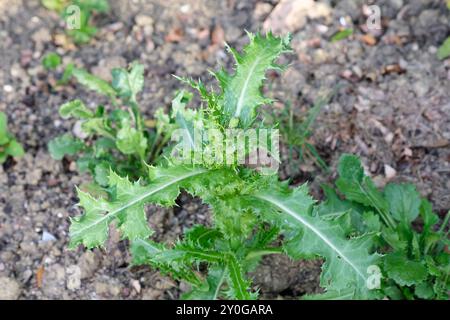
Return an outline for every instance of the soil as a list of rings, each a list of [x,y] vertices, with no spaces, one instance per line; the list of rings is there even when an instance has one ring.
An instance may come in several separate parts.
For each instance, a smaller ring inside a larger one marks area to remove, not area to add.
[[[263,89],[278,102],[266,112],[279,113],[286,101],[292,102],[296,115],[302,116],[324,92],[339,85],[338,92],[323,110],[315,124],[311,141],[334,172],[339,155],[345,152],[360,155],[367,171],[380,187],[390,181],[408,181],[416,184],[421,194],[430,199],[441,218],[450,208],[450,60],[439,61],[436,56],[437,49],[450,33],[449,13],[443,0],[375,1],[382,9],[382,30],[370,31],[365,28],[364,5],[371,2],[358,0],[322,1],[289,25],[268,17],[280,1],[137,0],[129,1],[110,0],[112,12],[94,17],[100,31],[89,44],[75,47],[64,34],[64,27],[59,16],[43,7],[38,0],[0,0],[0,110],[8,114],[10,130],[25,147],[26,155],[19,160],[10,159],[0,167],[0,298],[41,299],[175,299],[188,288],[148,268],[130,268],[127,245],[114,230],[105,249],[89,251],[80,248],[71,252],[67,249],[69,217],[80,214],[74,187],[89,180],[89,176],[78,174],[71,158],[56,162],[48,154],[47,143],[57,135],[74,130],[74,122],[59,119],[57,109],[64,101],[79,97],[92,106],[105,100],[73,83],[59,88],[55,84],[63,69],[48,73],[41,65],[42,56],[54,51],[63,56],[64,64],[72,62],[108,79],[110,69],[137,60],[146,65],[145,88],[140,98],[142,109],[148,118],[160,106],[167,108],[180,84],[172,75],[200,77],[208,84],[214,82],[206,71],[222,65],[230,67],[232,63],[222,41],[240,49],[248,41],[244,30],[255,32],[268,26],[280,32],[292,31],[294,52],[280,59],[290,66],[284,74],[269,72],[270,85]],[[290,298],[319,291],[320,261],[291,261],[285,257],[271,256],[253,273],[254,283],[264,298]],[[173,241],[190,225],[209,221],[209,210],[196,199],[182,194],[177,209],[148,208],[150,222],[160,240]],[[328,175],[307,161],[298,166],[282,166],[280,176],[297,184],[309,181],[314,195],[320,199],[320,183],[333,181],[335,174]],[[356,31],[352,37],[337,42],[329,40],[345,23]]]

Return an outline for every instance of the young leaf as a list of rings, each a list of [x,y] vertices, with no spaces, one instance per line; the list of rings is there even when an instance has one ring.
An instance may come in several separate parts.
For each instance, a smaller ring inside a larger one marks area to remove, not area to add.
[[[421,203],[420,195],[416,190],[415,186],[411,184],[396,184],[390,183],[385,187],[384,192],[385,198],[388,202],[390,211],[392,215],[397,221],[402,222],[408,225],[417,218],[419,214],[419,210]]]
[[[338,189],[345,195],[347,199],[376,209],[377,212],[388,226],[395,227],[395,223],[389,213],[389,205],[381,193],[376,187],[373,182],[369,177],[364,175],[364,170],[358,157],[353,155],[345,154],[340,157],[338,168],[339,178],[336,182]]]
[[[120,97],[126,98],[132,101],[136,101],[136,95],[143,89],[144,81],[144,65],[134,62],[131,66],[129,71],[122,68],[117,68],[112,70],[112,74],[113,78],[112,82],[112,86],[117,92]]]
[[[179,257],[179,253],[174,253],[171,249],[167,249],[162,245],[149,240],[137,239],[131,243],[132,263],[134,265],[140,265],[149,264],[156,268],[158,268],[162,273],[169,274],[176,279],[182,280],[201,287],[202,283],[198,276],[191,270],[190,266],[176,261],[175,258]]]
[[[61,63],[61,58],[58,54],[54,53],[49,53],[43,58],[42,62],[43,66],[47,69],[56,69]]]
[[[388,276],[400,285],[405,286],[409,286],[421,283],[426,280],[428,274],[427,269],[422,263],[414,261],[409,260],[403,253],[399,252],[395,252],[387,255],[384,259],[384,266]]]
[[[7,123],[7,117],[5,113],[1,112],[0,113],[0,145],[4,145],[9,142],[10,138],[10,136],[8,132]]]
[[[117,147],[122,153],[127,154],[137,154],[141,156],[139,157],[144,157],[147,146],[147,140],[144,136],[142,132],[135,129],[131,127],[129,121],[122,122],[123,127],[118,131],[116,143]]]
[[[187,293],[182,295],[182,299],[187,300],[216,300],[219,296],[222,286],[225,281],[227,274],[225,267],[221,266],[214,266],[209,268],[207,277],[203,283],[199,286],[195,288],[191,291]]]
[[[445,41],[439,48],[437,52],[438,59],[442,60],[448,58],[450,55],[450,37],[445,40]]]
[[[415,286],[415,295],[420,298],[423,299],[432,299],[434,295],[434,291],[432,286],[430,283],[426,282],[423,282]]]
[[[102,79],[97,77],[82,69],[77,68],[73,68],[72,72],[73,76],[77,79],[78,82],[85,86],[89,89],[101,94],[105,95],[111,98],[116,96],[116,91],[111,87],[109,83]]]
[[[257,107],[270,101],[263,97],[260,90],[265,76],[265,72],[269,69],[280,69],[274,62],[281,54],[290,51],[289,44],[290,40],[290,36],[283,38],[276,37],[269,33],[264,37],[259,34],[255,34],[248,33],[250,43],[245,46],[243,55],[229,48],[229,50],[234,56],[236,64],[236,71],[232,76],[223,70],[215,74],[221,85],[222,89],[221,101],[223,108],[224,123],[228,123],[232,118],[239,119],[241,127],[247,127],[253,122]]]
[[[72,101],[71,101],[64,104],[60,107],[59,112],[60,116],[65,119],[69,118],[70,117],[74,117],[78,119],[88,119],[93,117],[94,115],[92,111],[87,108],[81,100],[77,99]]]
[[[25,154],[24,150],[21,144],[20,144],[14,139],[9,142],[5,149],[6,154],[16,158],[21,157]]]
[[[83,149],[84,145],[82,141],[78,139],[73,138],[70,134],[65,134],[55,138],[49,142],[48,147],[49,152],[52,157],[56,160],[60,160],[66,155],[73,155],[77,153]]]

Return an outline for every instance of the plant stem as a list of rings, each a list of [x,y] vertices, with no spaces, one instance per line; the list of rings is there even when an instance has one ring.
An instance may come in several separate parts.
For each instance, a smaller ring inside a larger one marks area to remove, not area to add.
[[[441,233],[446,229],[444,228],[448,225],[450,218],[450,210],[446,215],[442,224],[438,232]]]

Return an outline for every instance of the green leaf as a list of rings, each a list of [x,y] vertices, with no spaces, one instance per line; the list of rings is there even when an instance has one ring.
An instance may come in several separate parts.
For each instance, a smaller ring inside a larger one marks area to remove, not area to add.
[[[445,40],[445,41],[439,48],[437,52],[437,55],[438,59],[442,60],[448,58],[450,55],[450,37]]]
[[[203,283],[199,286],[195,288],[191,291],[182,295],[182,300],[216,300],[219,296],[222,286],[226,278],[227,274],[226,269],[222,266],[215,266],[209,268],[207,277]]]
[[[10,141],[5,150],[6,154],[16,158],[21,157],[25,154],[24,150],[21,144],[20,144],[14,139]]]
[[[10,140],[11,138],[8,132],[7,123],[7,117],[5,113],[1,112],[0,113],[0,146],[3,145],[7,144]]]
[[[59,112],[60,116],[65,119],[72,117],[79,119],[88,119],[93,117],[94,115],[92,111],[87,108],[81,100],[77,99],[72,101],[71,101],[64,104],[60,107]]]
[[[115,188],[116,192],[116,200],[113,202],[106,202],[102,199],[94,199],[89,198],[90,201],[82,201],[80,197],[80,205],[87,211],[84,215],[72,220],[70,231],[71,242],[69,247],[74,248],[78,245],[82,244],[89,248],[103,245],[105,238],[94,235],[100,231],[107,233],[109,223],[120,215],[119,220],[122,224],[126,223],[123,232],[126,237],[140,232],[134,229],[135,222],[140,216],[134,211],[138,210],[142,213],[144,204],[149,202],[164,205],[173,205],[179,193],[179,188],[185,184],[189,184],[189,180],[206,172],[206,169],[199,169],[180,167],[174,167],[169,169],[155,168],[150,169],[152,172],[153,182],[146,186],[140,186],[138,182],[133,184],[126,179],[120,177],[113,173],[110,174],[110,179],[109,186]],[[129,225],[127,222],[128,213],[132,215]],[[87,198],[87,195],[81,193],[83,200]]]
[[[420,298],[423,299],[432,299],[434,296],[434,292],[433,288],[431,284],[427,282],[422,282],[415,287],[415,295]]]
[[[70,134],[65,134],[55,138],[49,142],[48,147],[49,152],[52,157],[56,160],[60,160],[66,155],[74,155],[80,151],[84,148],[84,144],[81,140],[73,138]]]
[[[66,0],[42,0],[42,3],[47,9],[52,10],[58,12],[62,12],[66,6],[67,3]]]
[[[110,9],[109,5],[108,0],[73,0],[75,4],[80,6],[83,10],[95,11],[100,12],[106,12]]]
[[[328,290],[341,290],[351,288],[355,289],[356,297],[366,298],[370,295],[367,285],[369,277],[368,268],[378,263],[378,254],[368,254],[372,246],[372,236],[366,236],[350,239],[346,239],[342,229],[336,222],[324,220],[320,217],[311,215],[311,208],[313,201],[308,195],[305,185],[291,191],[286,189],[282,190],[273,186],[263,193],[256,194],[255,197],[264,201],[263,209],[259,211],[271,221],[280,227],[285,235],[285,247],[288,254],[293,258],[310,257],[323,257],[325,262],[322,268],[321,285]],[[277,210],[273,213],[267,212],[267,204]]]
[[[369,177],[364,175],[364,170],[358,157],[353,155],[345,154],[340,157],[338,168],[339,178],[336,182],[336,185],[341,192],[345,195],[347,199],[361,204],[367,206],[374,208],[388,226],[395,227],[395,223],[389,213],[389,204],[384,198],[382,193],[377,189],[373,182]]]
[[[95,165],[94,172],[94,178],[95,182],[99,184],[101,186],[108,186],[109,180],[110,169],[110,165],[108,162],[104,161],[99,163]]]
[[[231,296],[236,298],[240,300],[245,300],[256,299],[256,294],[250,292],[250,281],[244,279],[242,272],[241,266],[236,258],[233,254],[229,253],[226,258],[228,274],[230,280],[230,284],[231,288],[230,287]]]
[[[122,128],[118,131],[116,143],[117,147],[122,153],[127,154],[137,154],[141,156],[139,157],[144,157],[147,146],[147,140],[144,136],[142,132],[135,129],[131,127],[129,122],[127,121],[122,123]]]
[[[56,69],[61,63],[61,58],[58,54],[54,53],[47,53],[49,54],[45,55],[42,61],[43,66],[47,69]]]
[[[422,199],[420,207],[420,215],[424,223],[424,232],[426,233],[433,232],[432,227],[438,223],[439,222],[439,218],[432,210],[432,206],[430,202],[425,199]]]
[[[116,91],[120,97],[130,99],[133,101],[136,101],[136,95],[143,89],[144,83],[144,65],[134,62],[131,66],[129,71],[122,68],[116,68],[112,70],[112,75],[113,79],[112,82],[112,86]]]
[[[73,71],[75,67],[73,63],[69,63],[64,70],[63,74],[61,78],[58,82],[58,85],[63,85],[67,84],[73,75]]]
[[[427,269],[422,263],[414,261],[409,260],[403,253],[399,252],[395,252],[389,254],[384,257],[384,266],[388,276],[400,285],[407,286],[416,285],[426,280],[428,274]]]
[[[331,42],[335,42],[343,40],[353,35],[354,31],[354,30],[350,28],[346,28],[346,29],[340,31],[333,35],[331,39]]]
[[[107,96],[111,98],[116,96],[116,91],[111,87],[109,83],[102,79],[97,77],[82,69],[77,68],[73,68],[72,73],[79,83],[85,86],[89,89],[96,92]]]
[[[421,203],[421,199],[419,194],[416,190],[415,186],[411,184],[397,184],[389,183],[384,190],[384,195],[389,205],[389,209],[392,215],[397,221],[402,222],[408,225],[417,218],[419,214],[419,210]]]
[[[221,104],[224,106],[222,111],[226,125],[232,118],[239,119],[241,127],[248,127],[254,120],[257,107],[270,101],[262,96],[261,91],[261,87],[265,78],[265,72],[269,69],[281,69],[274,62],[281,54],[290,51],[289,44],[290,40],[290,36],[283,38],[276,37],[269,33],[264,37],[258,34],[254,34],[248,33],[250,43],[244,47],[244,54],[240,54],[232,49],[228,48],[233,55],[236,63],[236,72],[232,75],[228,74],[225,70],[215,73],[216,78],[218,79],[222,88]]]
[[[184,250],[174,249],[168,249],[164,246],[153,241],[140,239],[137,239],[131,243],[132,263],[134,265],[139,265],[148,264],[157,268],[164,274],[169,274],[176,279],[186,281],[196,286],[202,286],[202,282],[196,274],[196,273],[192,271],[189,262],[188,264],[184,261],[187,254]]]

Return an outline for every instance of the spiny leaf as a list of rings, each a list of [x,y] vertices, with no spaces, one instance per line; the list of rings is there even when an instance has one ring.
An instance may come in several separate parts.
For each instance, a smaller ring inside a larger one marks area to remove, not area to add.
[[[182,295],[182,299],[187,300],[216,300],[219,296],[222,286],[226,278],[227,273],[225,266],[214,266],[209,268],[207,278],[203,281],[201,285],[193,289],[189,292]]]
[[[253,122],[257,107],[270,101],[263,97],[260,90],[267,70],[279,68],[274,62],[281,54],[290,51],[289,44],[290,40],[290,36],[283,38],[276,37],[269,33],[264,37],[259,34],[255,34],[248,33],[250,43],[244,47],[244,52],[242,55],[229,48],[235,59],[236,65],[236,71],[232,76],[223,70],[214,74],[220,83],[222,90],[221,102],[223,106],[223,115],[225,119],[224,123],[228,123],[233,118],[239,119],[241,127],[247,127]]]
[[[247,300],[256,299],[257,295],[250,292],[250,281],[244,279],[241,268],[237,259],[233,254],[229,253],[226,257],[227,268],[228,272],[228,276],[230,280],[230,292],[235,299],[243,300]]]
[[[166,248],[162,245],[149,240],[137,239],[131,243],[132,263],[134,265],[140,265],[149,264],[154,267],[159,269],[162,273],[169,274],[176,279],[183,280],[195,285],[200,286],[202,283],[197,274],[191,270],[191,266],[181,263],[175,261],[174,256],[168,257],[171,250]],[[159,256],[166,256],[166,259],[156,258]]]
[[[94,199],[81,192],[80,204],[86,211],[85,215],[72,220],[70,231],[71,240],[70,247],[73,248],[80,244],[84,244],[86,247],[91,248],[102,245],[106,239],[104,236],[95,236],[100,231],[107,233],[109,223],[119,215],[119,219],[125,237],[134,237],[137,235],[148,234],[148,230],[143,230],[141,226],[136,230],[136,221],[143,221],[142,217],[143,207],[145,203],[154,203],[164,205],[173,205],[179,193],[179,189],[183,186],[186,181],[204,173],[206,170],[199,168],[174,167],[165,169],[164,168],[152,169],[152,176],[156,179],[145,187],[140,185],[139,182],[131,183],[128,179],[119,177],[113,171],[110,175],[110,186],[116,188],[116,200],[112,202],[106,202],[102,199]],[[136,213],[137,209],[141,213]],[[128,217],[129,213],[133,216]]]
[[[260,211],[267,219],[282,228],[285,235],[285,246],[288,254],[294,258],[320,256],[325,258],[321,279],[321,285],[329,290],[341,290],[353,287],[356,293],[356,297],[367,298],[370,294],[367,284],[369,276],[367,271],[369,266],[378,264],[378,254],[368,254],[373,244],[370,235],[352,239],[346,239],[341,229],[335,222],[324,220],[318,216],[312,216],[310,212],[313,201],[308,195],[306,186],[302,186],[291,191],[284,188],[272,186],[272,188],[256,194],[256,198],[264,201],[263,207],[269,205],[276,209],[273,213]]]

